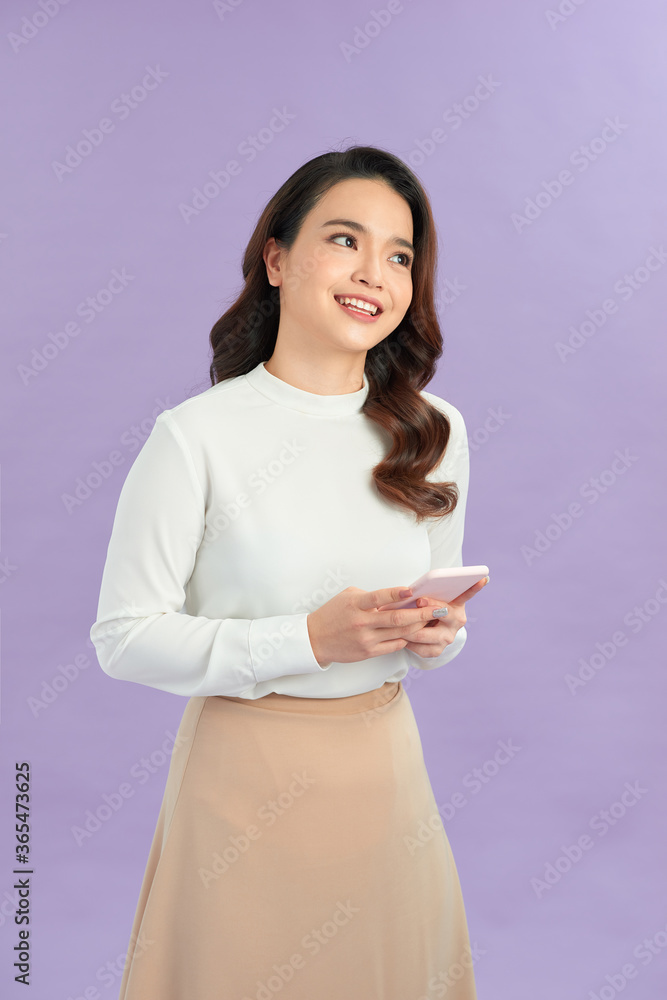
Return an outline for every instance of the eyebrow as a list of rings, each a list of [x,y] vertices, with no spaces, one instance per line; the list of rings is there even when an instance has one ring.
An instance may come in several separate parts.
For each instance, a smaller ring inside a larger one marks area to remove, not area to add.
[[[320,228],[324,228],[328,226],[337,225],[343,225],[363,234],[368,236],[369,230],[365,226],[358,222],[352,220],[339,218],[326,221]],[[416,255],[415,249],[412,243],[398,236],[393,236],[389,238],[388,242],[409,249],[412,253]]]

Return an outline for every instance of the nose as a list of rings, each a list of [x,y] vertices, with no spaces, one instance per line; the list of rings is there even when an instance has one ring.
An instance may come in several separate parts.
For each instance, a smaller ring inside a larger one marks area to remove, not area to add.
[[[364,263],[360,263],[353,274],[353,279],[361,283],[370,287],[381,288],[383,285],[381,270],[377,262],[368,261]]]

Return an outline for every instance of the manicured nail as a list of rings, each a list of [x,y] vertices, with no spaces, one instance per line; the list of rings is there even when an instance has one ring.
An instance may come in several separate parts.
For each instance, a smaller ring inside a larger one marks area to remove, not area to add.
[[[399,592],[399,596],[402,598],[406,598],[411,596],[412,592],[411,588],[406,588],[408,589],[401,589]]]
[[[438,608],[433,610],[432,615],[434,617],[443,617],[448,615],[448,608],[442,607],[444,608]]]

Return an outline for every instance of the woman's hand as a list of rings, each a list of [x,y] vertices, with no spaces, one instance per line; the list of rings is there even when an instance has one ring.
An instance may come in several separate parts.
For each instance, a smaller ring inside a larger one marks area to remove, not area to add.
[[[423,631],[423,626],[433,619],[430,607],[380,610],[382,606],[409,597],[410,589],[397,587],[368,592],[350,585],[307,616],[307,626],[312,650],[320,666],[325,667],[332,662],[354,662],[400,650],[409,645],[408,639]]]
[[[445,607],[449,610],[446,616],[425,622],[424,626],[412,635],[404,648],[408,649],[422,657],[428,658],[437,657],[443,653],[446,646],[453,642],[457,632],[466,624],[465,603],[479,592],[486,584],[489,577],[485,577],[452,601],[445,603],[440,600],[422,597],[417,599],[417,608],[434,607]]]

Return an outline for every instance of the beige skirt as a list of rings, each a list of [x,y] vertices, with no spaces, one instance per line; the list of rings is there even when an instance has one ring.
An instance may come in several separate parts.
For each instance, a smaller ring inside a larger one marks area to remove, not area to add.
[[[441,823],[424,760],[421,741],[410,701],[401,682],[388,682],[375,691],[338,699],[298,698],[274,693],[257,700],[220,696],[190,698],[185,708],[171,760],[163,799],[137,905],[119,1000],[433,1000],[476,1000],[472,955],[460,884],[450,845]]]

